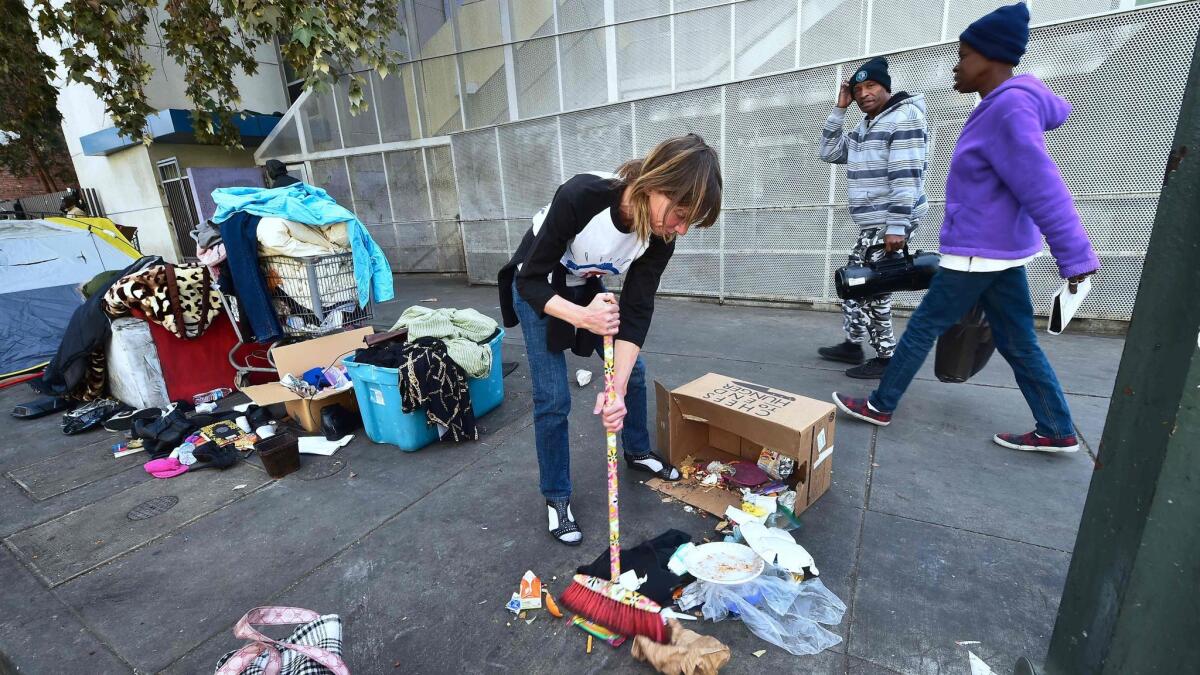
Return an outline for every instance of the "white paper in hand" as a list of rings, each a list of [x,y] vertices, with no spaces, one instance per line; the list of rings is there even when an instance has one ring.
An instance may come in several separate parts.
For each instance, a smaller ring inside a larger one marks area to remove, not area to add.
[[[1079,283],[1075,294],[1070,291],[1070,282],[1065,282],[1052,299],[1049,320],[1047,326],[1047,332],[1053,335],[1058,335],[1062,333],[1079,308],[1090,291],[1091,280],[1089,276]]]

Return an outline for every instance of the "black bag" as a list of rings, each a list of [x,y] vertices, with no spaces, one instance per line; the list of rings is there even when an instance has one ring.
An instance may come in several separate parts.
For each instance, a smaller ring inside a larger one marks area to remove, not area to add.
[[[940,257],[937,253],[918,250],[915,254],[910,254],[906,243],[902,255],[898,253],[889,254],[877,260],[871,260],[873,252],[883,248],[882,243],[868,248],[863,257],[870,262],[858,264],[849,264],[837,270],[833,276],[838,297],[844,300],[857,300],[900,291],[913,291],[927,289],[939,266]]]
[[[940,381],[948,383],[963,383],[983,369],[989,360],[995,349],[991,328],[981,306],[977,304],[953,326],[940,336],[937,342],[935,358],[935,375]]]
[[[335,441],[339,440],[362,426],[362,419],[360,414],[356,411],[349,410],[340,404],[333,404],[321,409],[321,419],[322,431],[327,441]]]

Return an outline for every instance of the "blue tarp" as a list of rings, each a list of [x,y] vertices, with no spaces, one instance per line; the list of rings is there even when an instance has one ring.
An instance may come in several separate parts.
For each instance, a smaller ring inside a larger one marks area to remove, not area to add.
[[[15,373],[47,362],[55,355],[74,311],[83,304],[83,298],[75,283],[61,286],[32,289],[0,294],[0,348],[0,375]]]

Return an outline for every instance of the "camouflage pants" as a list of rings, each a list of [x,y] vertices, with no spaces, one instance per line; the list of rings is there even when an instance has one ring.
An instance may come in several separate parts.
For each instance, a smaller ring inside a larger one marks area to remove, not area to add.
[[[891,318],[891,295],[887,294],[864,300],[842,300],[843,328],[849,341],[860,344],[869,339],[879,358],[890,358],[895,350],[896,344]],[[881,244],[884,232],[883,228],[866,228],[860,231],[859,240],[848,256],[848,262],[854,264],[866,262],[865,256],[868,248],[877,243]],[[883,255],[883,248],[871,253],[871,260],[877,259]]]

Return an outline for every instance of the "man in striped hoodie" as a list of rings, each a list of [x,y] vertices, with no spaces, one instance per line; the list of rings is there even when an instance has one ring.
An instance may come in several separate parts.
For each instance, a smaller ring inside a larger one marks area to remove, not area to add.
[[[847,82],[842,84],[836,105],[823,128],[820,144],[820,159],[830,163],[847,164],[848,198],[851,220],[860,229],[857,241],[849,256],[849,263],[861,263],[901,249],[928,210],[924,187],[928,136],[923,95],[900,92],[892,95],[887,59],[878,56],[864,63]],[[879,379],[885,371],[896,345],[891,319],[891,295],[880,295],[866,301],[846,300],[842,303],[846,341],[836,346],[819,348],[819,354],[826,359],[857,365],[846,371],[847,376],[863,379]],[[850,134],[843,134],[844,116],[852,99],[866,115]],[[868,337],[878,356],[866,363],[862,344]]]

